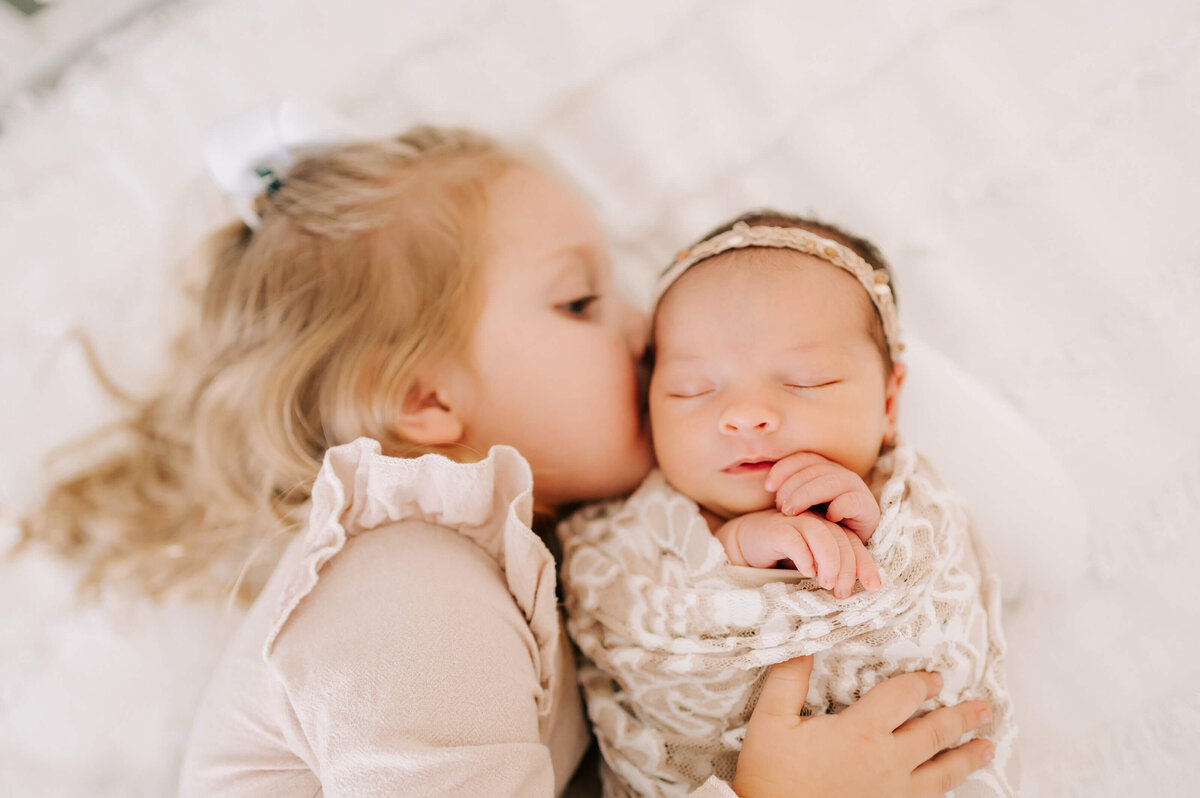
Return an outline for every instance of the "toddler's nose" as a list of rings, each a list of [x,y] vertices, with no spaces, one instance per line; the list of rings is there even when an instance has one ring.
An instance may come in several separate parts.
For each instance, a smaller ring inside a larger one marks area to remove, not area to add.
[[[780,424],[780,417],[777,412],[764,404],[751,402],[736,402],[727,406],[719,418],[720,431],[727,434],[753,432],[768,433],[776,431]]]
[[[647,346],[649,333],[647,316],[622,299],[619,303],[622,330],[627,344],[635,358],[641,358]]]

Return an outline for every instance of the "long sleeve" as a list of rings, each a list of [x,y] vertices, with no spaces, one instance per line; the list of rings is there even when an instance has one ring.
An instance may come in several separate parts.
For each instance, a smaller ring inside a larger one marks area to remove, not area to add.
[[[529,626],[508,592],[500,568],[481,548],[454,532],[419,523],[401,523],[353,538],[324,568],[318,585],[298,606],[279,635],[268,662],[279,681],[294,717],[292,746],[308,762],[328,796],[418,795],[432,796],[553,796],[557,790],[550,749],[539,739],[537,651]]]
[[[532,477],[527,463],[511,447],[493,447],[485,460],[463,464],[433,455],[410,459],[387,457],[377,442],[365,438],[329,450],[315,484],[308,528],[296,537],[228,647],[199,708],[181,773],[180,798],[215,795],[251,798],[287,796],[553,796],[561,794],[588,745],[589,736],[575,680],[573,660],[557,612],[553,556],[532,529]]]

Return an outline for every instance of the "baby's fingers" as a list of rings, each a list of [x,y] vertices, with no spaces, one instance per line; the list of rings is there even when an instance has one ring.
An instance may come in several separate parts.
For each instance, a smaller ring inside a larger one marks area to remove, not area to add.
[[[853,593],[857,566],[855,553],[850,542],[852,539],[858,541],[852,534],[846,532],[835,525],[832,533],[838,545],[840,558],[839,567],[833,592],[836,598],[847,598]]]
[[[830,527],[837,527],[814,515],[806,515],[798,518],[800,531],[815,561],[816,579],[825,590],[833,590],[837,587],[842,564],[842,553],[837,537],[844,537],[840,532],[836,538]]]
[[[730,555],[731,562],[758,568],[773,568],[783,559],[790,560],[801,574],[810,577],[817,576],[814,560],[805,540],[797,529],[786,519],[776,515],[777,520],[767,521],[757,514],[754,516],[745,516],[735,535],[736,556]],[[721,541],[729,551],[728,543]]]
[[[785,514],[796,515],[816,505],[830,502],[840,495],[854,489],[856,475],[832,463],[823,463],[808,467],[785,480],[776,492],[776,507]]]
[[[881,578],[872,556],[857,536],[847,531],[846,538],[853,552],[855,563],[855,570],[858,581],[869,591],[877,590],[881,585]]]
[[[790,560],[798,572],[806,577],[813,578],[817,576],[816,564],[811,551],[805,539],[790,526],[782,525],[783,529],[786,529],[786,538],[782,540],[779,549],[782,557]]]
[[[771,492],[776,492],[784,482],[805,468],[817,464],[826,464],[830,462],[822,456],[811,452],[798,452],[778,460],[771,468],[765,480],[765,489]]]
[[[851,490],[841,494],[829,502],[826,516],[830,521],[841,524],[852,531],[862,543],[866,543],[877,528],[881,515],[879,506],[865,485],[860,489]]]

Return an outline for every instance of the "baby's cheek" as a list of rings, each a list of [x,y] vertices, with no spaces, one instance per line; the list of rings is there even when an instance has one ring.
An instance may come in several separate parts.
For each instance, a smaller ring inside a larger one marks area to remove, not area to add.
[[[696,498],[698,494],[703,492],[699,483],[695,467],[695,459],[682,443],[683,438],[659,427],[654,430],[654,451],[658,465],[670,483],[678,490],[685,494]]]
[[[675,472],[681,476],[686,473],[686,465],[692,457],[689,442],[694,441],[694,436],[688,434],[686,427],[675,414],[654,409],[656,405],[652,404],[650,422],[655,450],[659,462],[665,471]]]

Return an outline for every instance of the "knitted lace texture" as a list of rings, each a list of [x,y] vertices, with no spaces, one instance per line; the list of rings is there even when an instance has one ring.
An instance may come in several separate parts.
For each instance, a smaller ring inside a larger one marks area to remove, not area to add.
[[[835,713],[893,674],[932,668],[943,673],[944,689],[921,710],[972,699],[985,699],[993,708],[993,723],[979,732],[997,745],[994,761],[954,792],[955,796],[1012,796],[1017,788],[1016,727],[1003,669],[1005,644],[1000,625],[1000,592],[995,567],[965,508],[914,450],[903,443],[881,457],[871,478],[872,491],[880,498],[882,517],[869,545],[883,580],[882,589],[839,599],[796,572],[732,566],[692,500],[671,489],[660,472],[654,472],[628,500],[588,506],[560,524],[568,630],[584,656],[579,671],[590,717],[605,760],[605,796],[684,796],[711,775],[729,781],[768,665],[806,654],[816,654],[805,714]]]

